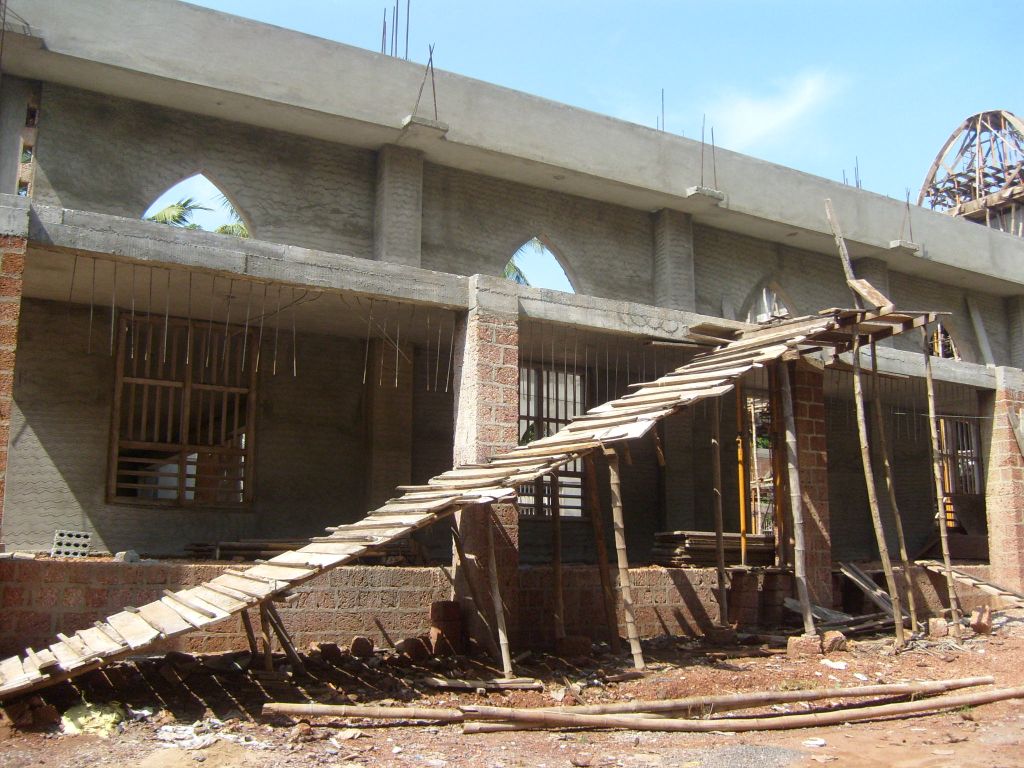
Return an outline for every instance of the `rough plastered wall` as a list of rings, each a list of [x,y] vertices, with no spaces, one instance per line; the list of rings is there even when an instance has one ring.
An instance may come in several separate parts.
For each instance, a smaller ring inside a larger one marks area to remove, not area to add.
[[[331,337],[298,335],[298,378],[291,377],[290,339],[282,339],[281,364],[275,378],[262,364],[256,447],[256,503],[251,511],[172,510],[105,504],[104,496],[114,365],[104,346],[110,315],[97,307],[94,322],[93,354],[87,354],[88,308],[27,299],[23,305],[12,419],[12,445],[8,476],[4,536],[8,549],[47,550],[57,527],[92,531],[96,548],[112,551],[131,548],[155,554],[179,553],[188,542],[233,539],[243,537],[315,534],[328,524],[358,519],[366,512],[362,466],[365,458],[361,397],[362,342]],[[263,361],[271,360],[273,339],[264,339]]]
[[[137,218],[166,190],[188,176],[201,172],[222,189],[249,223],[252,235],[260,239],[367,258],[373,256],[373,217],[376,157],[374,152],[209,118],[47,83],[43,88],[34,198],[39,203]]]
[[[649,213],[548,191],[426,163],[423,178],[422,267],[453,273],[499,275],[517,248],[538,235],[562,263],[577,293],[647,303],[652,303],[653,224]]]

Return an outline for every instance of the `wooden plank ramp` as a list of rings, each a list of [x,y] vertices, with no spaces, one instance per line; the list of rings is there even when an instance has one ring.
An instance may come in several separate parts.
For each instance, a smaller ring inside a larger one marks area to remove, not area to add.
[[[255,605],[293,589],[307,581],[464,508],[516,498],[519,485],[556,470],[579,457],[606,446],[643,437],[659,421],[685,407],[729,392],[743,375],[754,368],[777,361],[787,354],[826,347],[842,352],[852,335],[888,337],[935,317],[926,312],[887,314],[896,325],[879,322],[886,312],[856,309],[830,309],[813,316],[778,322],[749,331],[653,381],[628,385],[633,392],[591,410],[556,433],[495,456],[485,463],[456,467],[429,480],[426,485],[398,488],[401,493],[359,521],[329,528],[327,536],[316,537],[297,549],[288,549],[242,571],[229,569],[208,582],[175,591],[167,590],[159,599],[139,607],[129,607],[69,636],[60,634],[47,650],[27,649],[23,654],[0,660],[0,701],[55,683],[145,650],[154,642],[220,623]],[[877,591],[872,598],[891,613],[891,605]]]
[[[978,590],[986,594],[1002,599],[1004,603],[1017,608],[1024,608],[1024,594],[994,584],[973,576],[953,567],[951,571],[955,580]],[[915,561],[917,565],[937,574],[945,575],[945,568],[942,562],[930,560]]]

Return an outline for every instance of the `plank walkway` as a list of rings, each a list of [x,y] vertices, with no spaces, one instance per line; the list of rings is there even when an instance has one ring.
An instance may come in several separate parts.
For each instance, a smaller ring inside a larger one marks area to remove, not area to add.
[[[935,315],[927,312],[899,313],[888,307],[878,310],[829,309],[815,316],[796,318],[745,332],[656,380],[630,386],[636,391],[590,410],[557,433],[491,458],[487,463],[457,467],[429,480],[426,485],[399,487],[400,494],[358,522],[330,528],[326,536],[316,537],[304,546],[242,570],[228,570],[208,582],[174,592],[166,590],[160,599],[137,607],[128,607],[69,636],[61,634],[44,650],[26,649],[23,653],[0,661],[0,700],[60,682],[145,650],[152,643],[215,625],[381,546],[468,507],[516,499],[518,486],[549,473],[587,453],[609,445],[642,437],[660,420],[699,401],[728,393],[746,372],[793,354],[829,346],[837,354],[851,349],[855,333],[867,340],[886,338],[935,320]]]

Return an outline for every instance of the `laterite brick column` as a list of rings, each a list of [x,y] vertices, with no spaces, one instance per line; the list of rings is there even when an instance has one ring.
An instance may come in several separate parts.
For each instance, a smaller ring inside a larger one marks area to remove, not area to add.
[[[469,310],[459,330],[456,361],[454,466],[484,461],[491,455],[514,448],[518,441],[519,376],[518,357],[518,300],[513,283],[500,278],[475,276],[470,279]],[[518,508],[515,504],[493,504],[495,523],[484,507],[469,507],[458,515],[458,524],[467,556],[475,557],[478,567],[457,570],[457,599],[464,604],[464,617],[472,635],[486,647],[490,647],[473,607],[464,579],[475,576],[474,584],[485,605],[481,607],[495,626],[487,577],[487,526],[492,524],[499,578],[510,637],[517,637],[519,541]]]
[[[996,368],[996,390],[993,400],[991,428],[986,465],[986,507],[987,513],[991,580],[995,583],[1016,590],[1024,590],[1024,459],[1008,418],[1010,410],[1024,408],[1024,372],[1014,368]]]
[[[21,304],[22,282],[28,238],[4,234],[0,239],[0,551],[3,551],[3,504],[9,444],[17,338]]]
[[[798,458],[804,517],[807,579],[812,601],[825,607],[832,607],[830,518],[828,496],[828,475],[823,374],[798,362],[793,377],[793,399],[798,445]]]

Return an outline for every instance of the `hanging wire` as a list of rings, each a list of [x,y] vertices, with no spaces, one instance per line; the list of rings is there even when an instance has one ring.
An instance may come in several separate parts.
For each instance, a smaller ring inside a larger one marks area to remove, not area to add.
[[[244,374],[247,360],[247,351],[248,331],[251,307],[251,303],[253,291],[253,283],[248,280],[248,290],[244,324],[243,331],[243,338],[241,370]]]
[[[87,348],[87,354],[91,354],[92,344],[95,299],[96,277],[96,258],[91,259],[91,278],[90,301]]]
[[[297,377],[297,340],[296,319],[297,303],[294,299],[294,289],[292,295],[291,314],[292,328],[293,378]]]
[[[364,359],[363,382],[364,386],[367,382],[371,334],[373,319],[373,298],[369,299],[369,304],[367,328],[365,346]]]

